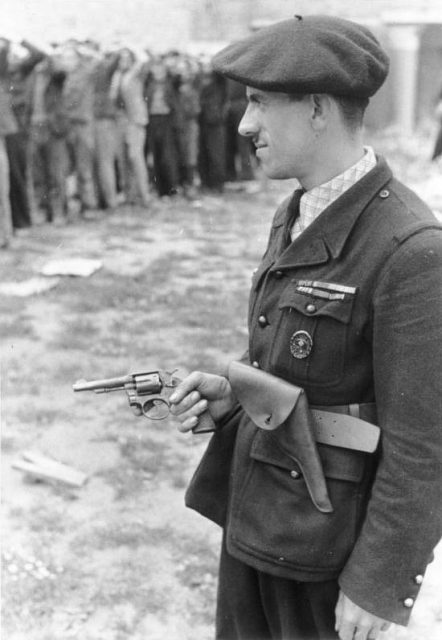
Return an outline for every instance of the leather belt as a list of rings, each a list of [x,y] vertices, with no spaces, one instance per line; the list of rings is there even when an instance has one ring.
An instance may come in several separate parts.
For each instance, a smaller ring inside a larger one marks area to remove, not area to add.
[[[314,420],[314,433],[316,441],[321,444],[346,448],[369,453],[373,453],[377,447],[380,435],[380,428],[375,424],[377,420],[375,403],[358,404],[331,406],[314,406],[310,407]]]
[[[331,406],[327,405],[320,405],[311,406],[312,409],[323,411],[328,411],[340,414],[349,415],[371,423],[377,425],[377,410],[376,403],[372,402],[373,403],[358,403],[342,405],[335,405]]]

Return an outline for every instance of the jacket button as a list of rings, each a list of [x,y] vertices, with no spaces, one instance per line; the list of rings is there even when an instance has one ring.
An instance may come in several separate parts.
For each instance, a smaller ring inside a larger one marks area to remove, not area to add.
[[[317,309],[316,305],[310,303],[306,305],[305,309],[308,314],[312,314],[316,312],[317,310]]]
[[[280,279],[284,276],[283,272],[278,270],[274,272],[275,278]]]
[[[262,328],[267,326],[269,324],[267,319],[265,315],[260,315],[258,319],[258,322],[259,324]]]
[[[252,366],[256,368],[260,368],[259,362],[257,361],[253,361],[252,364]]]
[[[295,479],[301,478],[299,477],[301,476],[300,472],[296,471],[297,470],[293,470],[290,472],[290,476]]]
[[[416,575],[414,579],[415,584],[420,585],[423,583],[423,575],[422,575],[418,574],[420,575]]]
[[[379,194],[380,198],[384,199],[388,198],[390,194],[389,190],[385,189],[386,190],[382,190]]]
[[[410,597],[408,598],[407,598],[403,601],[403,605],[407,608],[412,608],[414,604],[414,599]]]

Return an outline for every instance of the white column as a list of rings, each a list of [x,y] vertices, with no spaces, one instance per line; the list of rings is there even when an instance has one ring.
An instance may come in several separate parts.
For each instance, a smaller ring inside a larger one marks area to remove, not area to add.
[[[416,25],[391,25],[389,29],[391,52],[391,86],[393,94],[394,123],[399,126],[403,133],[410,133],[415,127],[417,81],[421,27]]]

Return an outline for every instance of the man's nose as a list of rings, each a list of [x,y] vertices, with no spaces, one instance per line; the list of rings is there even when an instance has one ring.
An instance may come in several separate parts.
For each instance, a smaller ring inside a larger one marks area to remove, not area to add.
[[[253,136],[257,133],[258,127],[257,129],[257,124],[255,120],[252,115],[250,106],[249,104],[240,122],[238,127],[238,131],[240,135],[249,137]]]

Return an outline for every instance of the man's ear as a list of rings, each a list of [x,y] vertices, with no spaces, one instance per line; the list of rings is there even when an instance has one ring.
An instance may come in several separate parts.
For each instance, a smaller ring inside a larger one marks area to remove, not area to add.
[[[327,94],[310,94],[311,110],[311,125],[314,131],[319,132],[325,129],[329,121],[333,105],[332,104],[332,99]]]

